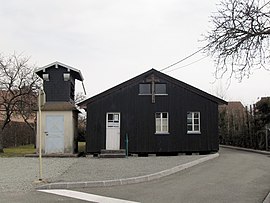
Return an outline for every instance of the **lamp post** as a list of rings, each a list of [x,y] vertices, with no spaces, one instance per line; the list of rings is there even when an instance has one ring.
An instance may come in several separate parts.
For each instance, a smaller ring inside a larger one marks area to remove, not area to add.
[[[38,104],[39,112],[39,181],[42,181],[42,114],[41,116],[42,111],[41,110],[45,102],[45,94],[43,90],[41,88],[39,91],[38,103],[39,105]]]

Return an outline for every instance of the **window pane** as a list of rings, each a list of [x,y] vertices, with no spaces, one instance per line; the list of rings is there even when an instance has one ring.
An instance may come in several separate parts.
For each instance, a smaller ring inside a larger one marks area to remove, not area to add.
[[[192,125],[187,125],[187,131],[192,131]]]
[[[199,119],[194,119],[194,124],[199,124]]]
[[[118,114],[114,114],[114,121],[119,121],[119,115]]]
[[[199,118],[199,113],[197,112],[194,113],[194,118]]]
[[[139,94],[151,94],[151,85],[149,84],[139,84]]]
[[[163,118],[162,121],[162,127],[163,127],[167,126],[168,122],[168,119],[167,118]]]
[[[156,118],[156,132],[160,132],[161,130],[161,119],[160,118]]]
[[[156,118],[161,118],[161,113],[156,113]]]
[[[167,93],[166,90],[166,84],[155,84],[155,93],[158,94],[166,94]]]
[[[192,119],[187,119],[187,124],[192,124]]]
[[[194,131],[199,131],[199,125],[194,125]]]
[[[162,113],[162,118],[167,118],[167,113]]]
[[[162,132],[163,131],[164,132],[168,132],[168,128],[167,125],[163,126]]]
[[[108,121],[113,121],[113,114],[108,114]]]
[[[190,112],[187,113],[187,118],[190,119],[192,119],[192,113]]]

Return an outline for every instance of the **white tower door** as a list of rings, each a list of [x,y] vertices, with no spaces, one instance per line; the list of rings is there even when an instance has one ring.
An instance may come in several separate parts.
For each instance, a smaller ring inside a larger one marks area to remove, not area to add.
[[[106,149],[109,150],[119,150],[120,148],[120,113],[107,113],[106,118]]]
[[[59,153],[64,153],[64,116],[58,115],[47,115],[46,118],[45,145],[45,152],[46,154]]]

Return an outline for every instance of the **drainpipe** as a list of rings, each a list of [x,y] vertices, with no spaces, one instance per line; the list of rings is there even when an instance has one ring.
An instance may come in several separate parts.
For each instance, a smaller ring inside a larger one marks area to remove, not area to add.
[[[267,125],[266,126],[266,131],[265,135],[266,135],[265,139],[266,143],[266,151],[270,150],[269,149],[268,142],[268,133],[269,129]]]
[[[126,133],[126,137],[125,141],[126,147],[126,158],[128,158],[128,141],[129,143],[128,137],[128,133]]]

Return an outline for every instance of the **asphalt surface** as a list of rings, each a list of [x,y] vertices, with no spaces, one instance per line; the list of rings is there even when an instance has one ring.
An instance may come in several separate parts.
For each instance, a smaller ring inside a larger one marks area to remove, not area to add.
[[[181,172],[155,181],[139,184],[130,185],[105,188],[97,188],[79,189],[79,191],[94,194],[140,202],[149,203],[159,203],[164,202],[177,203],[182,202],[195,203],[199,202],[216,203],[216,202],[227,203],[235,202],[240,203],[262,203],[270,190],[270,156],[242,151],[227,149],[221,149],[219,157],[210,161],[201,164]]]

